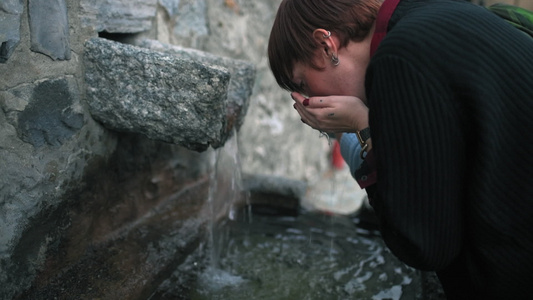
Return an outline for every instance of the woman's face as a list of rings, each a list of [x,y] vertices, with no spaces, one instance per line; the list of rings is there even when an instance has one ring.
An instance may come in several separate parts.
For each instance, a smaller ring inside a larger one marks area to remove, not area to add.
[[[360,98],[365,101],[364,79],[366,71],[370,58],[370,44],[365,41],[357,42],[350,41],[346,47],[341,48],[338,52],[339,64],[336,66],[331,62],[330,57],[325,56],[322,49],[317,50],[317,54],[315,57],[315,64],[323,69],[318,70],[300,62],[296,63],[293,69],[293,75],[292,82],[301,87],[307,97],[337,95],[354,96]]]

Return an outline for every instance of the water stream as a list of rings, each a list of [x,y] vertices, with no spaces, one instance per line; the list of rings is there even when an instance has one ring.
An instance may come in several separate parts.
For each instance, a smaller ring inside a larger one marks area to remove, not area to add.
[[[160,293],[158,299],[224,300],[277,299],[379,299],[421,299],[421,281],[418,272],[398,261],[384,245],[377,231],[359,227],[360,221],[356,215],[349,216],[305,211],[301,209],[292,215],[283,214],[271,215],[252,214],[249,194],[242,192],[240,166],[238,158],[238,144],[235,140],[218,151],[216,157],[216,167],[212,177],[209,203],[214,221],[218,212],[225,211],[229,213],[219,221],[209,224],[208,242],[203,248],[175,273],[175,281],[165,283],[166,290]]]

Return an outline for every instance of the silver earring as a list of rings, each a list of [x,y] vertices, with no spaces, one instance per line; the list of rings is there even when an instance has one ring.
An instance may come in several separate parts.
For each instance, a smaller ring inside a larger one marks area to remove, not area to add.
[[[332,62],[334,66],[338,66],[340,63],[340,61],[338,57],[336,57],[333,53],[331,57],[331,62]]]
[[[329,34],[325,35],[327,34],[323,34],[324,39],[325,38],[327,38],[331,37],[331,32],[329,31],[326,32]]]

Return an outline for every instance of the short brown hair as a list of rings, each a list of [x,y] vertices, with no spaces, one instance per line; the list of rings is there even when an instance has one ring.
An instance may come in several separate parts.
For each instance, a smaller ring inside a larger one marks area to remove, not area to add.
[[[383,0],[283,0],[278,9],[274,23],[271,30],[268,47],[269,64],[279,86],[286,90],[302,92],[291,80],[293,67],[296,62],[301,62],[314,68],[319,69],[312,61],[317,46],[312,35],[313,31],[318,28],[322,28],[335,32],[341,39],[341,47],[345,47],[350,40],[359,41],[365,38],[371,28]]]

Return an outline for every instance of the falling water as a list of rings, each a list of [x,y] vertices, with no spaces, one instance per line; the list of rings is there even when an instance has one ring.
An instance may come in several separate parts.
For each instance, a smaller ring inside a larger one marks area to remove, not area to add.
[[[215,167],[211,179],[208,203],[211,216],[209,227],[208,245],[201,252],[208,248],[207,259],[201,260],[202,255],[192,257],[176,272],[176,281],[167,283],[160,299],[210,300],[215,299],[233,300],[248,299],[268,300],[281,299],[360,299],[385,300],[420,299],[421,284],[419,274],[396,259],[384,245],[377,231],[358,228],[358,215],[349,216],[302,211],[297,215],[255,215],[251,223],[250,195],[242,191],[240,164],[238,156],[238,142],[236,138],[228,142],[225,147],[216,151],[213,162]]]
[[[214,154],[213,169],[210,176],[210,183],[207,203],[209,207],[210,216],[208,227],[208,243],[207,248],[209,252],[209,260],[205,270],[199,275],[199,279],[202,283],[215,289],[219,289],[228,285],[234,285],[240,283],[243,279],[238,276],[235,276],[220,268],[219,261],[223,247],[228,238],[227,233],[224,229],[226,222],[234,221],[238,218],[237,210],[245,208],[246,212],[244,215],[248,223],[252,221],[249,199],[249,193],[245,191],[242,186],[242,175],[238,143],[238,135],[235,130],[232,137],[226,142],[225,146],[216,150]],[[226,213],[226,217],[217,215],[219,213]]]
[[[225,146],[215,150],[213,169],[210,176],[210,181],[208,198],[207,202],[209,206],[210,215],[208,227],[208,247],[211,253],[210,258],[211,265],[214,269],[218,267],[218,260],[225,236],[215,226],[223,225],[227,221],[235,221],[237,214],[237,210],[243,207],[250,209],[249,193],[244,190],[242,184],[242,175],[238,143],[238,133],[234,130],[232,137],[226,142]],[[251,215],[249,212],[246,216],[251,223]],[[224,217],[218,214],[226,214]]]

